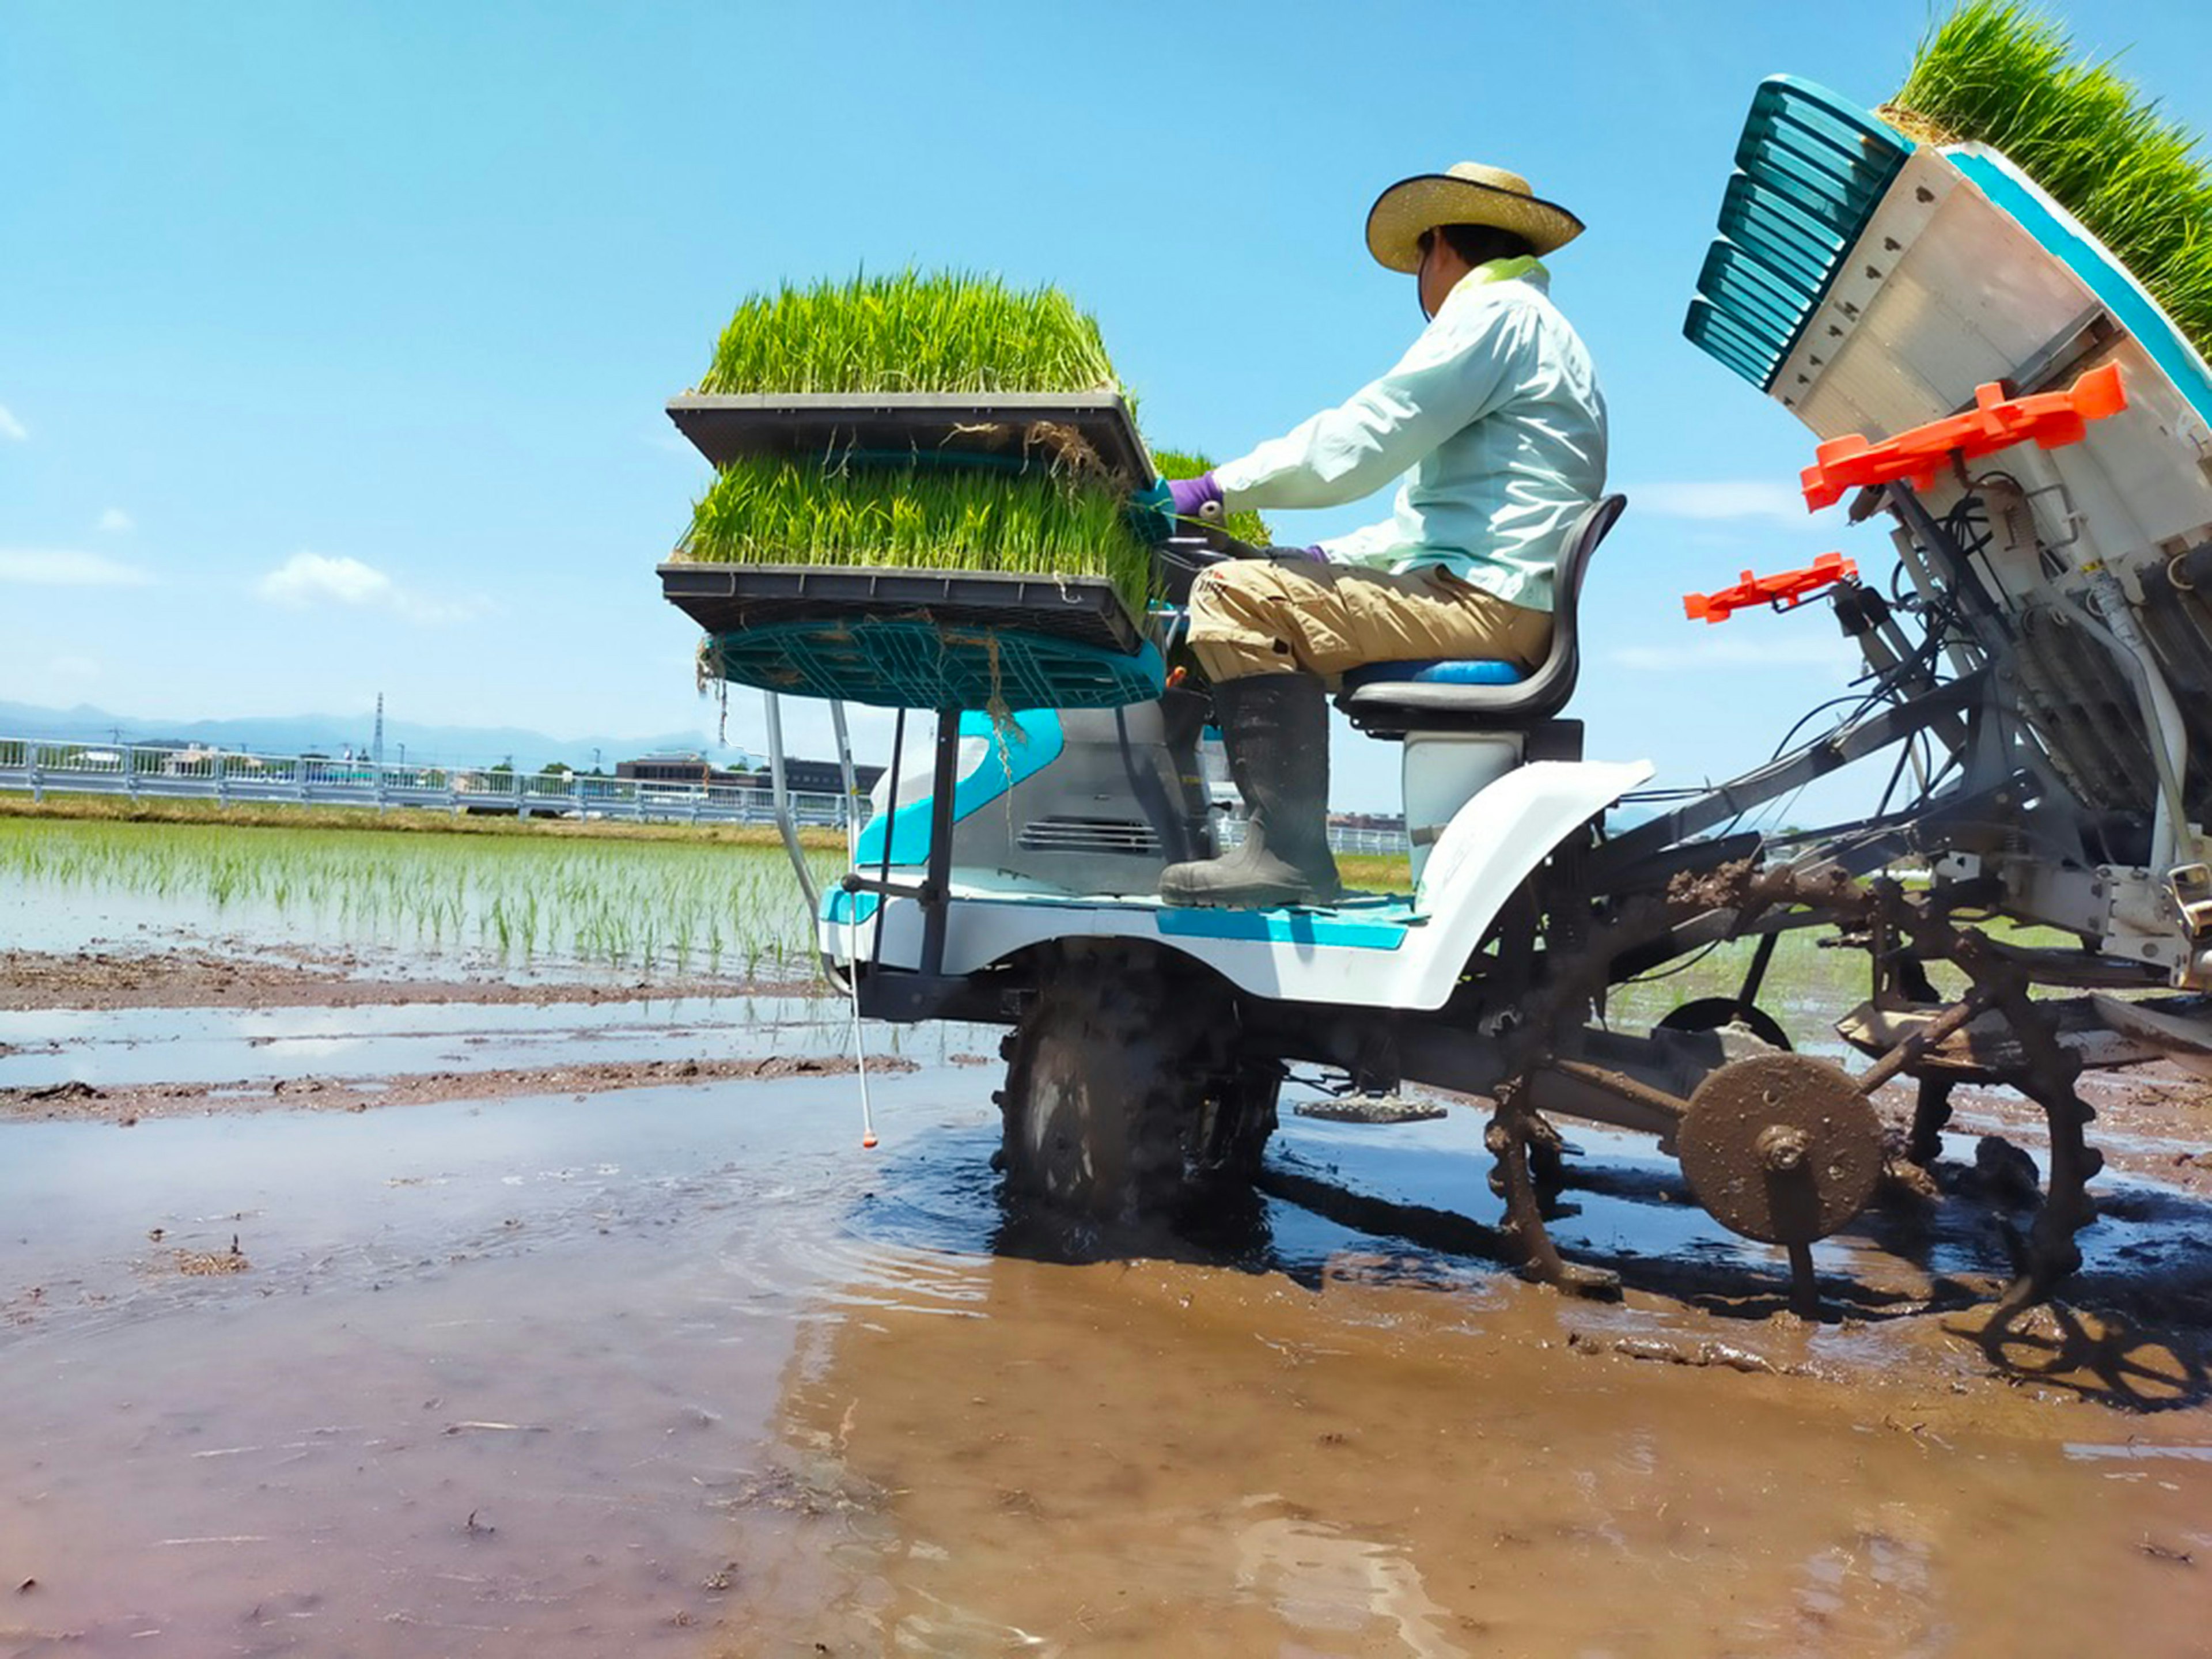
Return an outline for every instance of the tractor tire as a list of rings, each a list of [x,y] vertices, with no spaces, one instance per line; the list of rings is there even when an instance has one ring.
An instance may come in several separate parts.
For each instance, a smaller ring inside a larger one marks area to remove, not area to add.
[[[1223,1182],[1249,1186],[1260,1174],[1266,1144],[1279,1126],[1278,1108],[1283,1074],[1279,1066],[1264,1061],[1237,1066],[1216,1080],[1205,1102],[1200,1139],[1194,1156],[1200,1174]]]
[[[1127,944],[1062,945],[1042,975],[1038,995],[1001,1048],[1009,1064],[1000,1103],[1004,1118],[1002,1162],[1009,1192],[1102,1224],[1148,1218],[1176,1210],[1189,1192],[1198,1138],[1211,1095],[1223,1086],[1231,1033],[1227,999],[1209,995],[1158,952]]]

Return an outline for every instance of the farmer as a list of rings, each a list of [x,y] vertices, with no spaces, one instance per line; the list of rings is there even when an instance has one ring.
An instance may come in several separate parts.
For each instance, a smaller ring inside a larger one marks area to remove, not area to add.
[[[1554,568],[1573,521],[1603,491],[1607,450],[1606,412],[1586,348],[1547,295],[1547,270],[1538,260],[1581,234],[1582,222],[1504,169],[1464,162],[1394,184],[1372,205],[1365,228],[1369,250],[1385,268],[1415,274],[1426,326],[1398,364],[1349,399],[1199,478],[1169,484],[1172,513],[1337,507],[1405,474],[1390,520],[1317,545],[1217,564],[1200,573],[1190,594],[1190,646],[1209,678],[1232,778],[1250,813],[1244,842],[1223,857],[1167,868],[1160,889],[1168,903],[1253,907],[1331,901],[1341,891],[1326,835],[1328,763],[1327,684],[1364,663],[1418,659],[1497,659],[1532,671],[1550,646]]]

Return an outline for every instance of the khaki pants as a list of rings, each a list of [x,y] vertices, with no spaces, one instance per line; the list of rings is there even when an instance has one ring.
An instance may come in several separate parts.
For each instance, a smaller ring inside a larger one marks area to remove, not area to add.
[[[1441,659],[1485,659],[1510,661],[1526,674],[1541,664],[1552,641],[1553,616],[1502,599],[1434,566],[1396,574],[1364,568],[1311,562],[1245,559],[1211,566],[1196,577],[1189,600],[1190,643],[1201,668],[1216,682],[1269,673],[1305,672],[1333,683],[1349,669],[1375,662]]]

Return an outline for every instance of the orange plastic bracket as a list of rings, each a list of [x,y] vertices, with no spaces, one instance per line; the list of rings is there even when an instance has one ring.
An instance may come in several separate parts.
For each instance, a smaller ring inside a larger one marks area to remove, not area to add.
[[[1793,610],[1814,592],[1832,584],[1857,576],[1856,563],[1835,552],[1820,555],[1810,567],[1763,578],[1744,570],[1740,584],[1711,594],[1683,596],[1687,618],[1716,623],[1725,621],[1736,611],[1765,605],[1778,611]]]
[[[1908,479],[1918,489],[1928,489],[1953,455],[1971,460],[2033,439],[2045,450],[2060,447],[2082,440],[2087,422],[2107,417],[2128,406],[2119,365],[2116,362],[2087,372],[2068,390],[2007,398],[1996,382],[1977,388],[1974,410],[1912,428],[1877,444],[1854,434],[1819,445],[1815,463],[1801,475],[1804,499],[1812,512],[1833,504],[1850,489]]]

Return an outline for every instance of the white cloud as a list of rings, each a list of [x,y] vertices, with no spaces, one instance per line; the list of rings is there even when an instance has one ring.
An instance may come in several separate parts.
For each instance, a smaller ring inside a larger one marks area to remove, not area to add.
[[[255,592],[270,602],[296,610],[331,605],[388,611],[421,626],[445,626],[470,620],[483,613],[486,605],[479,599],[451,600],[433,599],[403,587],[385,573],[354,557],[301,551],[259,579]]]
[[[302,609],[326,602],[355,606],[391,603],[397,591],[389,576],[356,559],[302,551],[260,579],[256,589],[263,598],[289,608]]]
[[[100,514],[95,526],[98,531],[109,533],[127,533],[137,527],[131,516],[118,507],[110,507]]]
[[[0,404],[0,440],[20,441],[28,441],[29,433],[18,418],[3,404]]]
[[[149,572],[98,554],[72,550],[0,548],[0,583],[68,586],[122,586],[146,585],[154,580]]]
[[[1659,483],[1629,487],[1626,491],[1636,514],[1711,521],[1753,520],[1783,523],[1794,527],[1806,526],[1810,517],[1800,489],[1787,481],[1765,479]]]
[[[1640,672],[1672,672],[1747,668],[1797,668],[1832,675],[1862,665],[1863,658],[1850,641],[1832,636],[1795,635],[1758,638],[1740,635],[1704,638],[1696,642],[1674,646],[1622,647],[1611,653],[1608,659],[1618,667]]]

